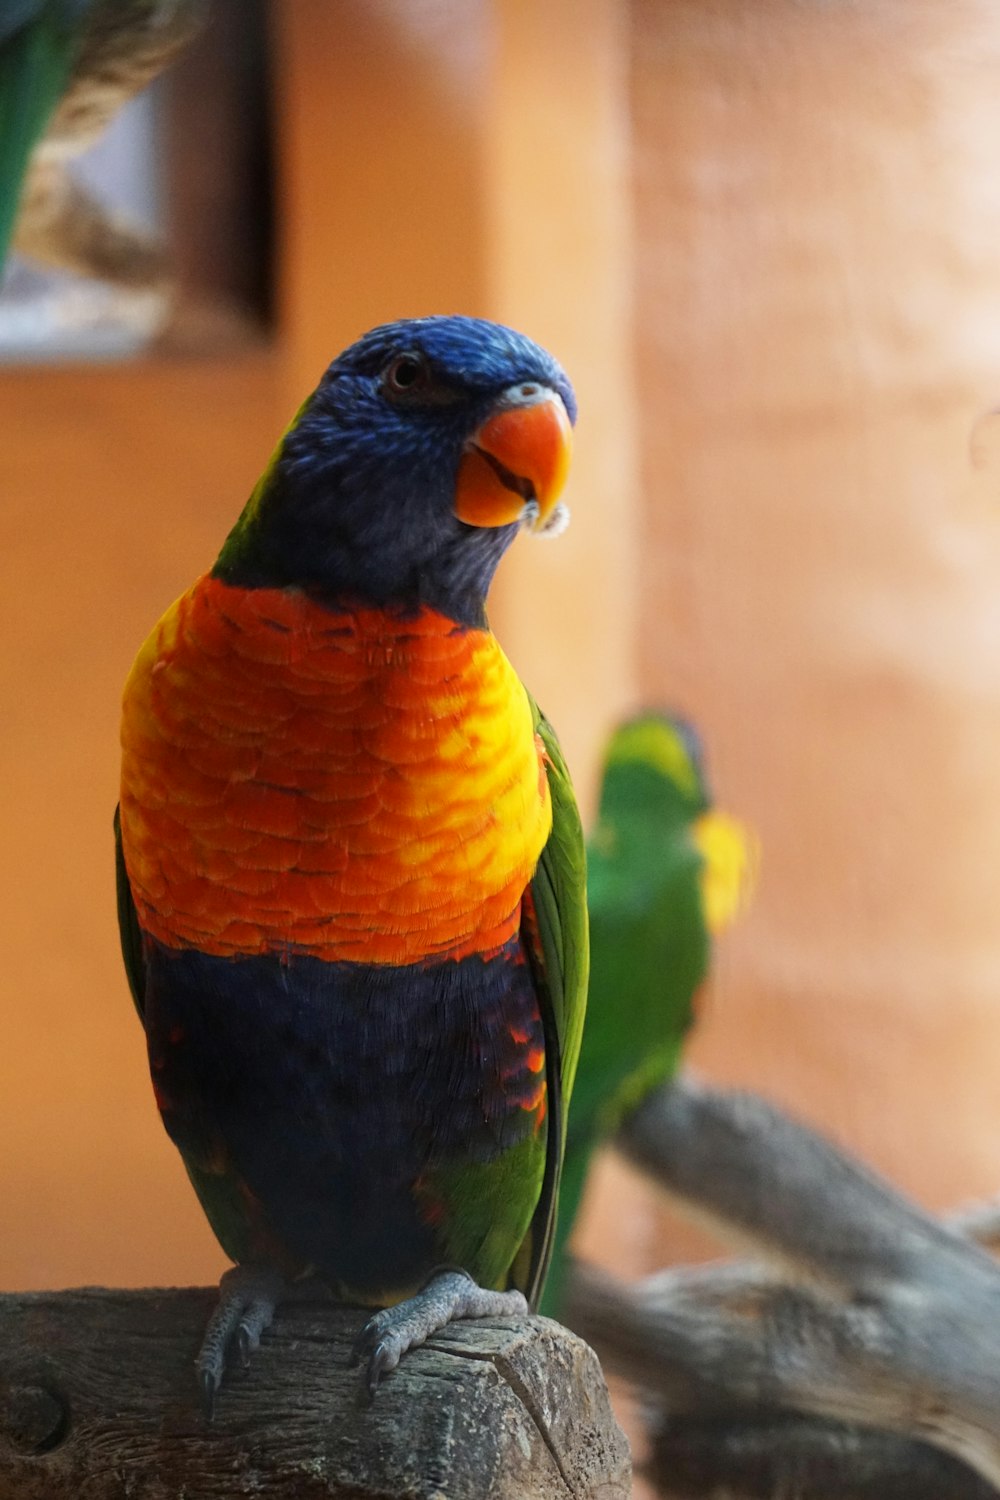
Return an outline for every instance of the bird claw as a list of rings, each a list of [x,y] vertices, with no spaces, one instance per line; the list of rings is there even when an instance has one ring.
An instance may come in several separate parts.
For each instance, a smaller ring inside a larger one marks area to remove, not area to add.
[[[284,1281],[273,1271],[238,1266],[221,1277],[219,1301],[209,1321],[195,1363],[206,1420],[211,1421],[214,1415],[217,1396],[222,1384],[227,1354],[233,1346],[244,1370],[249,1369],[251,1353],[259,1347],[261,1335],[270,1323],[284,1287]]]
[[[365,1376],[365,1383],[369,1399],[373,1400],[383,1375],[389,1373],[397,1367],[404,1351],[398,1336],[389,1334],[378,1341],[370,1355]]]
[[[362,1378],[369,1397],[373,1399],[382,1376],[396,1369],[404,1355],[455,1320],[491,1316],[525,1315],[528,1309],[526,1300],[519,1291],[496,1292],[479,1287],[466,1272],[449,1270],[435,1273],[420,1292],[396,1305],[373,1314],[364,1324],[352,1344],[351,1367],[366,1361]]]
[[[243,1371],[249,1370],[251,1353],[254,1346],[252,1342],[249,1330],[242,1321],[237,1328],[235,1337],[238,1356]]]
[[[219,1377],[211,1368],[200,1368],[199,1373],[199,1383],[201,1391],[202,1411],[207,1422],[213,1422],[215,1411],[216,1396],[221,1382]]]
[[[404,1337],[387,1325],[386,1312],[393,1312],[397,1309],[388,1309],[369,1318],[359,1333],[352,1346],[350,1365],[355,1368],[365,1359],[365,1368],[362,1378],[369,1399],[373,1399],[382,1376],[395,1369],[399,1363],[403,1353],[415,1343],[423,1342],[423,1339],[415,1339],[411,1342],[404,1342]]]

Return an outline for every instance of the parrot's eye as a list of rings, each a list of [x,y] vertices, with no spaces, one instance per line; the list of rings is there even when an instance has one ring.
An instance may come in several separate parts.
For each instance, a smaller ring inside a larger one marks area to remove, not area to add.
[[[384,395],[399,405],[420,408],[432,408],[452,405],[462,399],[462,392],[435,372],[424,355],[416,351],[407,351],[396,356],[384,367],[381,377],[381,389]]]
[[[407,353],[398,356],[392,360],[385,370],[383,379],[386,389],[394,395],[414,393],[426,387],[430,381],[430,374],[426,361],[417,353]]]

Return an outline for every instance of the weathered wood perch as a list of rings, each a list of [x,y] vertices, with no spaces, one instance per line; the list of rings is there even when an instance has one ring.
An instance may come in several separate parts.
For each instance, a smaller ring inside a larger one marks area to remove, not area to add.
[[[511,1500],[618,1500],[631,1492],[628,1444],[613,1418],[598,1361],[584,1343],[550,1320],[486,1320],[455,1325],[407,1356],[370,1405],[348,1356],[363,1313],[314,1301],[283,1306],[247,1374],[231,1373],[210,1424],[201,1413],[192,1362],[216,1294],[208,1289],[123,1291],[85,1290],[0,1296],[0,1497],[5,1500],[215,1500],[263,1494],[276,1500]]]
[[[662,1414],[653,1424],[651,1451],[645,1470],[662,1494],[673,1500],[719,1500],[769,1500],[793,1495],[795,1500],[996,1500],[994,1488],[955,1459],[929,1445],[857,1426],[761,1411],[750,1421],[737,1415],[672,1420]]]
[[[686,1206],[760,1259],[665,1271],[632,1288],[581,1267],[573,1279],[567,1321],[595,1346],[606,1365],[630,1378],[649,1402],[656,1482],[667,1497],[725,1496],[730,1500],[794,1493],[798,1500],[889,1500],[979,1500],[1000,1495],[1000,1267],[982,1248],[924,1212],[830,1143],[755,1096],[710,1090],[682,1077],[649,1097],[625,1123],[617,1143],[627,1156]],[[984,1210],[963,1216],[960,1225],[982,1240],[995,1233],[997,1214]]]

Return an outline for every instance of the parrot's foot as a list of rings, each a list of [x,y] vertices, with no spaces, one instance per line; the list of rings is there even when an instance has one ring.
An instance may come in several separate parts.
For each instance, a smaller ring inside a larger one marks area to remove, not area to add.
[[[270,1324],[285,1288],[285,1279],[276,1272],[262,1268],[237,1266],[222,1274],[219,1301],[208,1324],[195,1364],[206,1416],[210,1421],[214,1413],[215,1400],[222,1383],[227,1354],[234,1339],[244,1369],[248,1368],[251,1353],[259,1347],[262,1333]]]
[[[353,1346],[353,1364],[366,1360],[364,1379],[370,1398],[374,1396],[382,1375],[396,1368],[403,1354],[456,1320],[492,1316],[522,1316],[528,1313],[528,1305],[522,1293],[515,1290],[500,1292],[482,1289],[466,1272],[449,1270],[435,1273],[418,1294],[371,1316],[361,1330]]]

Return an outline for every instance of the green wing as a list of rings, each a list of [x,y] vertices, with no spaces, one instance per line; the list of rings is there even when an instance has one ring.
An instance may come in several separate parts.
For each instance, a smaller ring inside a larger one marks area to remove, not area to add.
[[[145,987],[146,983],[145,965],[142,954],[142,937],[127,875],[123,852],[120,819],[120,809],[116,807],[114,817],[117,907],[121,946],[129,986],[140,1020],[144,1020]]]
[[[80,39],[81,23],[93,0],[9,0],[0,15],[0,265],[2,269],[18,211],[24,178],[32,151],[42,137],[66,85]]]
[[[570,778],[555,733],[532,700],[535,727],[545,748],[554,822],[529,890],[533,915],[533,954],[545,1034],[549,1134],[545,1172],[538,1206],[524,1242],[511,1270],[510,1284],[521,1289],[533,1307],[539,1299],[552,1254],[570,1101],[582,1040],[589,970],[589,946],[586,895],[586,855],[581,823]]]

